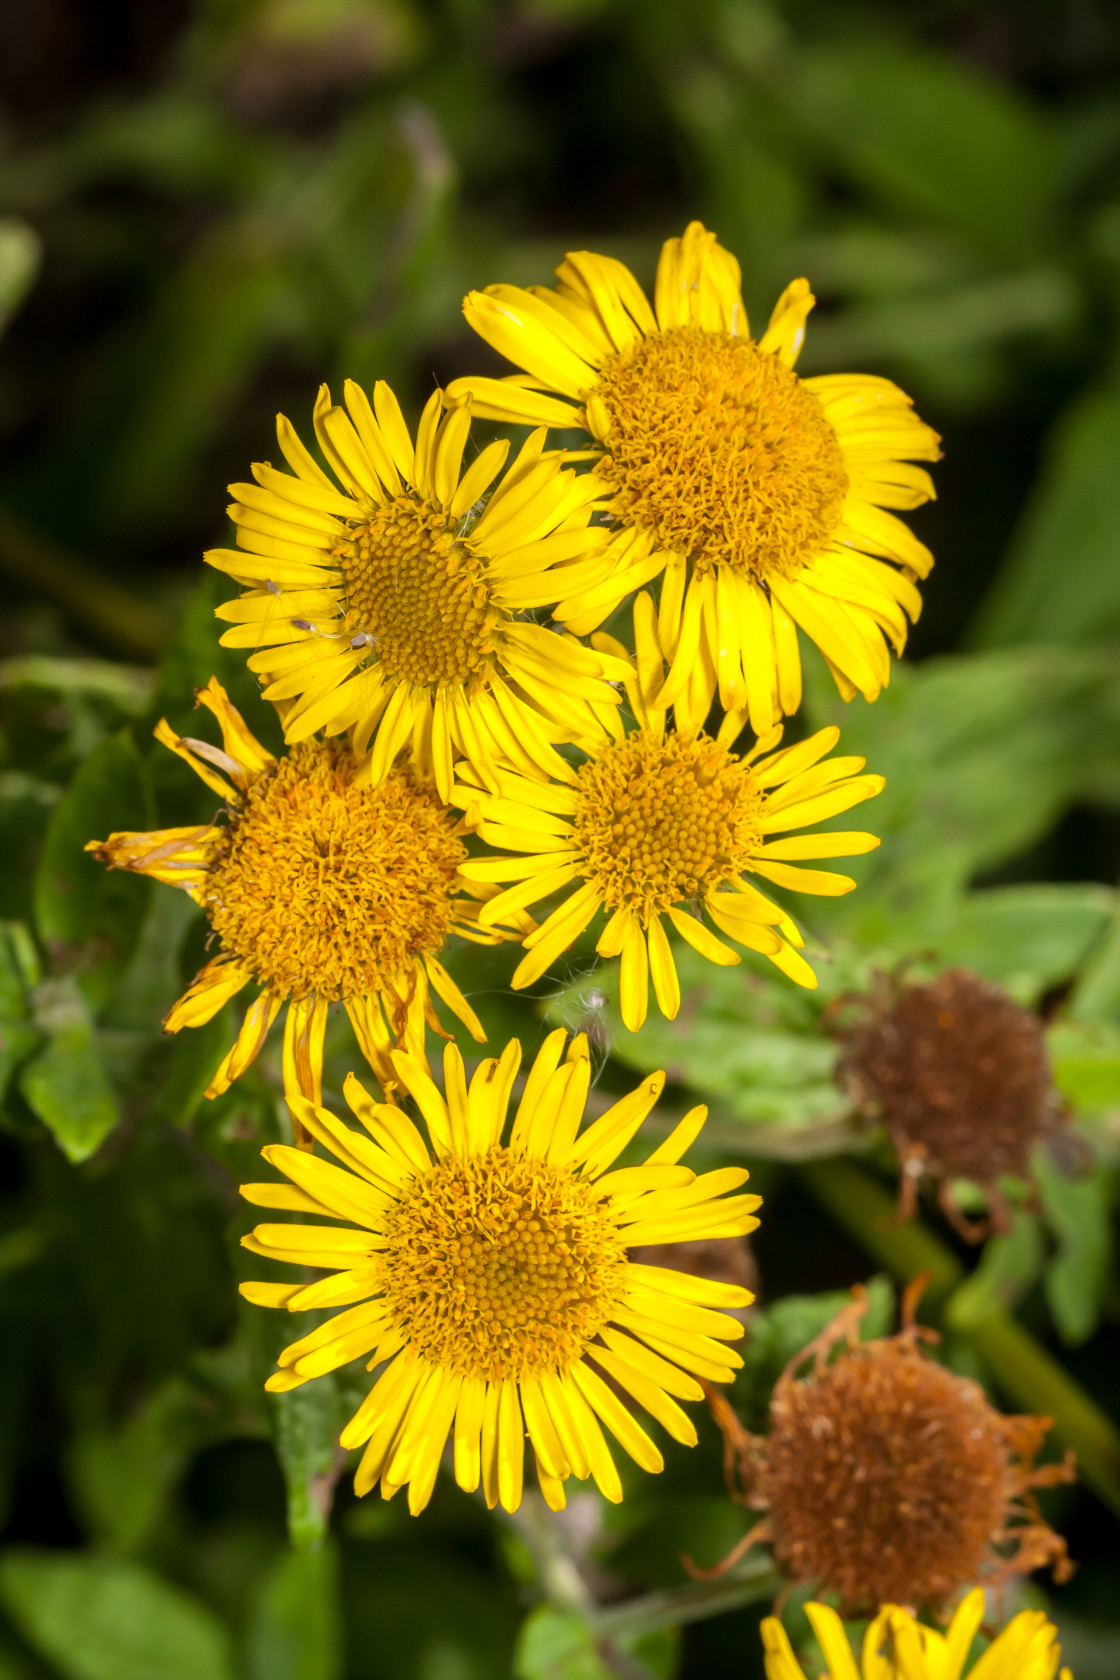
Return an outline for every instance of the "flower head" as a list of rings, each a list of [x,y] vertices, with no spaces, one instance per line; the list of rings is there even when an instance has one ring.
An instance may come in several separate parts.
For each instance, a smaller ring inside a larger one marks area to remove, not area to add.
[[[358,757],[374,742],[365,774],[379,784],[404,747],[448,799],[454,759],[461,754],[487,780],[497,759],[537,776],[555,766],[554,742],[597,737],[604,727],[598,710],[618,703],[609,681],[625,675],[625,667],[530,621],[525,610],[551,604],[573,587],[594,589],[614,563],[607,551],[609,533],[588,523],[603,484],[592,472],[579,475],[543,449],[545,431],[536,431],[487,498],[507,456],[508,441],[492,443],[460,474],[470,421],[468,406],[444,415],[440,392],[429,398],[414,444],[394,395],[382,381],[375,386],[373,407],[361,388],[347,380],[343,409],[323,386],[314,409],[315,434],[337,484],[317,465],[285,418],[278,418],[278,439],[292,473],[254,464],[255,483],[230,486],[240,548],[209,551],[206,560],[245,586],[245,593],[217,610],[231,625],[222,644],[251,650],[248,664],[262,678],[266,698],[285,705],[287,742],[351,730]]]
[[[427,1022],[439,1027],[430,995],[434,992],[480,1042],[485,1036],[476,1015],[438,959],[453,932],[482,943],[497,943],[513,930],[478,925],[478,913],[488,890],[462,880],[463,827],[430,790],[402,771],[393,771],[378,788],[360,784],[354,759],[344,742],[304,741],[278,760],[255,739],[214,678],[197,697],[219,720],[224,746],[176,735],[162,719],[155,736],[186,761],[225,804],[209,823],[146,833],[120,832],[86,846],[111,867],[145,874],[185,890],[203,909],[222,949],[200,972],[164,1021],[167,1032],[203,1025],[251,981],[260,986],[235,1042],[206,1090],[209,1097],[222,1093],[254,1061],[285,1002],[284,1074],[286,1091],[320,1100],[324,1032],[329,1003],[343,1002],[364,1053],[384,1087],[394,1082],[388,1051],[400,1040],[422,1055]]]
[[[906,1610],[894,1604],[885,1604],[869,1626],[864,1639],[861,1664],[863,1680],[964,1680],[966,1660],[984,1616],[984,1592],[976,1587],[960,1603],[945,1634],[921,1624]],[[1057,1631],[1043,1612],[1027,1610],[1016,1616],[989,1646],[977,1664],[967,1672],[976,1680],[1054,1680],[1061,1657]],[[862,1680],[838,1614],[827,1605],[811,1602],[804,1606],[833,1680]],[[761,1625],[767,1680],[804,1680],[803,1672],[794,1655],[787,1634],[777,1617],[768,1617]],[[1073,1680],[1068,1669],[1062,1668],[1059,1680]]]
[[[537,980],[602,910],[608,918],[596,946],[600,956],[621,956],[621,1010],[626,1027],[636,1031],[646,1017],[650,974],[658,1006],[671,1019],[679,1011],[680,989],[665,922],[704,957],[723,966],[738,963],[741,956],[706,925],[705,914],[722,935],[763,955],[801,986],[816,987],[815,974],[796,947],[804,943],[789,915],[761,892],[748,877],[815,894],[842,895],[856,885],[849,876],[802,867],[795,861],[861,854],[879,843],[864,832],[791,833],[844,811],[881,791],[883,778],[863,773],[863,758],[826,758],[840,733],[831,727],[788,749],[777,751],[778,729],[743,756],[732,751],[746,714],[728,714],[715,738],[702,731],[713,694],[701,662],[677,703],[672,729],[658,694],[664,663],[652,599],[643,592],[634,603],[637,672],[626,685],[638,727],[590,749],[583,766],[565,765],[561,778],[546,785],[500,770],[498,794],[464,784],[457,794],[484,840],[522,854],[508,859],[473,859],[463,867],[468,878],[484,883],[514,881],[481,912],[483,924],[570,886],[575,890],[524,941],[528,953],[513,977],[514,988]],[[599,636],[596,644],[615,647],[610,638]]]
[[[428,1140],[400,1108],[374,1103],[351,1075],[345,1092],[362,1132],[309,1101],[294,1105],[305,1128],[341,1165],[280,1145],[262,1152],[296,1186],[248,1185],[241,1192],[251,1203],[346,1220],[342,1225],[266,1224],[242,1240],[258,1256],[326,1269],[334,1275],[311,1284],[244,1283],[241,1293],[260,1306],[347,1309],[287,1347],[267,1387],[282,1392],[360,1357],[384,1369],[341,1436],[343,1447],[365,1447],[354,1485],[360,1495],[379,1483],[386,1498],[408,1483],[410,1510],[420,1512],[430,1497],[445,1443],[452,1430],[458,1484],[512,1511],[521,1499],[525,1432],[534,1446],[541,1488],[553,1509],[564,1506],[566,1479],[592,1477],[608,1500],[621,1499],[621,1485],[601,1424],[645,1470],[660,1470],[661,1454],[628,1405],[644,1408],[677,1440],[694,1445],[697,1433],[676,1400],[703,1398],[697,1377],[726,1382],[742,1361],[725,1343],[742,1336],[742,1326],[722,1310],[750,1303],[749,1291],[630,1260],[630,1246],[741,1234],[757,1226],[755,1195],[734,1195],[749,1175],[739,1167],[698,1175],[678,1163],[704,1123],[706,1108],[693,1109],[641,1165],[610,1170],[656,1102],[665,1080],[658,1072],[580,1131],[591,1072],[586,1039],[551,1033],[530,1069],[509,1130],[506,1115],[522,1052],[517,1041],[479,1064],[469,1083],[457,1047],[444,1050],[445,1096],[440,1094],[423,1062],[401,1050],[391,1056],[398,1079],[423,1114]]]
[[[464,300],[465,317],[486,341],[526,371],[527,378],[457,380],[447,389],[450,400],[473,399],[475,414],[587,430],[602,454],[594,470],[610,487],[609,512],[630,543],[619,547],[615,584],[568,591],[555,614],[580,635],[594,628],[634,587],[663,570],[670,665],[664,703],[686,686],[701,650],[718,670],[721,704],[728,710],[749,706],[752,727],[761,736],[800,704],[799,627],[821,648],[846,699],[858,692],[873,700],[890,678],[889,644],[899,653],[922,604],[914,580],[927,575],[933,556],[889,509],[913,509],[934,494],[929,474],[914,462],[938,459],[938,436],[914,416],[909,399],[887,379],[850,374],[801,379],[793,372],[814,300],[804,279],[786,288],[761,339],[750,337],[735,259],[696,221],[662,248],[653,307],[623,264],[591,252],[570,252],[557,270],[557,288],[493,286]]]
[[[774,1387],[766,1437],[749,1436],[722,1397],[715,1396],[714,1410],[742,1482],[742,1500],[768,1513],[737,1550],[766,1539],[785,1577],[837,1595],[847,1613],[865,1613],[886,1602],[938,1609],[977,1579],[991,1584],[1049,1564],[1060,1581],[1071,1572],[1064,1541],[1046,1525],[1032,1490],[1074,1478],[1071,1462],[1036,1467],[1034,1460],[1051,1422],[1046,1417],[1007,1417],[994,1409],[979,1386],[931,1360],[921,1346],[937,1336],[911,1322],[917,1292],[912,1285],[904,1307],[904,1328],[895,1336],[860,1343],[857,1331],[867,1304],[861,1293],[814,1342],[793,1359]]]
[[[1031,1147],[1056,1126],[1061,1108],[1052,1081],[1041,1021],[1002,991],[965,969],[951,969],[924,985],[884,976],[871,994],[847,997],[833,1031],[844,1047],[836,1076],[863,1108],[884,1120],[902,1162],[902,1216],[915,1212],[919,1178],[926,1174],[938,1184],[941,1206],[957,1230],[971,1241],[985,1236],[988,1222],[968,1222],[953,1199],[952,1179],[970,1179],[986,1189],[994,1223],[1006,1230],[1011,1222],[998,1178],[1005,1174],[1027,1176]]]

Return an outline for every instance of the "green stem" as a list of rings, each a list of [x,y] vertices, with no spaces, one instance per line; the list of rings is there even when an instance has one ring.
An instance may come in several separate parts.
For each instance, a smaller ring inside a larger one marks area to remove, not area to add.
[[[1054,1439],[1076,1452],[1081,1477],[1115,1513],[1120,1514],[1120,1432],[1098,1405],[1010,1314],[998,1309],[977,1321],[965,1320],[954,1313],[955,1292],[967,1275],[959,1259],[916,1219],[898,1227],[890,1224],[895,1202],[889,1192],[864,1170],[845,1160],[804,1163],[798,1176],[820,1204],[878,1263],[903,1284],[925,1270],[933,1275],[923,1301],[936,1319],[979,1352],[1002,1391],[1017,1405],[1052,1418]]]
[[[776,1598],[785,1583],[775,1571],[768,1557],[762,1554],[721,1579],[697,1582],[678,1588],[648,1594],[615,1606],[599,1609],[594,1615],[593,1626],[598,1634],[616,1638],[631,1634],[649,1633],[724,1614],[752,1603]]]

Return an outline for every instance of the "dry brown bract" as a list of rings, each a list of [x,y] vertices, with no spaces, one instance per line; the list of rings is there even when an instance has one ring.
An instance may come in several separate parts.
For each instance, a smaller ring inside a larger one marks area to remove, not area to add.
[[[997,1585],[1010,1575],[1050,1565],[1059,1581],[1071,1572],[1064,1541],[1043,1521],[1032,1490],[1073,1479],[1072,1461],[1036,1467],[1033,1461],[1051,1422],[1044,1417],[1007,1417],[993,1409],[979,1386],[934,1363],[921,1346],[937,1336],[912,1322],[914,1286],[904,1306],[904,1328],[894,1337],[860,1343],[859,1326],[867,1305],[863,1292],[789,1365],[774,1388],[766,1437],[748,1435],[723,1397],[709,1390],[709,1400],[725,1441],[725,1466],[733,1499],[768,1514],[714,1573],[720,1573],[755,1543],[769,1540],[776,1563],[788,1580],[839,1596],[845,1613],[858,1614],[890,1601],[917,1610],[942,1608],[963,1586]]]
[[[839,1018],[831,1030],[844,1047],[835,1077],[862,1109],[886,1123],[898,1152],[902,1171],[899,1218],[909,1218],[916,1210],[919,1179],[925,1174],[937,1182],[941,1209],[962,1236],[978,1242],[988,1233],[988,1222],[968,1222],[952,1197],[951,1180],[969,1178],[985,1189],[995,1229],[1006,1230],[1011,1222],[998,1180],[1002,1174],[1027,1176],[1031,1147],[1060,1121],[1062,1105],[1053,1089],[1041,1022],[1002,991],[965,969],[949,969],[927,984],[908,983],[899,976],[880,976],[872,993],[840,999]]]

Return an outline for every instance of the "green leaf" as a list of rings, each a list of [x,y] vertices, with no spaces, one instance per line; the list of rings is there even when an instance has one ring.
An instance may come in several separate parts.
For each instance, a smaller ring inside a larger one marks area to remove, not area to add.
[[[1044,1256],[1041,1230],[1036,1215],[1021,1209],[1016,1212],[1011,1233],[991,1237],[986,1244],[980,1263],[976,1270],[956,1292],[946,1310],[955,1330],[963,1332],[997,1312],[1010,1311],[1035,1283],[1042,1270]]]
[[[1090,954],[1066,1007],[1067,1020],[1087,1023],[1111,1023],[1120,1017],[1120,902],[1098,945]]]
[[[808,707],[814,726],[835,723],[842,731],[842,751],[866,756],[869,770],[885,775],[886,790],[856,812],[860,823],[882,838],[881,849],[845,867],[861,884],[847,897],[798,909],[829,937],[840,927],[860,944],[882,943],[910,953],[940,944],[959,915],[959,895],[972,877],[1006,863],[1043,837],[1074,798],[1120,803],[1120,766],[1112,744],[1120,735],[1120,685],[1113,651],[1034,647],[928,660],[918,667],[896,665],[888,688],[874,705],[841,702],[819,659],[807,657]]]
[[[13,217],[0,218],[0,333],[22,303],[35,278],[41,261],[41,243],[37,234],[25,221]]]
[[[687,1006],[673,1023],[653,1008],[639,1034],[626,1032],[618,1010],[618,964],[611,961],[595,971],[593,987],[584,979],[549,1000],[549,1019],[575,1030],[591,1030],[605,1037],[615,1058],[637,1070],[670,1069],[674,1078],[719,1101],[728,1114],[747,1122],[792,1126],[839,1118],[851,1108],[831,1080],[836,1048],[816,1031],[820,1008],[817,998],[795,988],[761,959],[745,953],[741,967],[717,968],[681,942],[674,941],[674,956]],[[594,1024],[588,1021],[589,997],[594,1007]]]
[[[1047,1044],[1056,1088],[1080,1113],[1092,1115],[1120,1109],[1120,1027],[1113,1023],[1091,1022],[1063,1019],[1050,1028],[1047,1034]]]
[[[972,892],[962,902],[955,921],[938,942],[937,957],[945,963],[968,966],[986,978],[996,981],[1023,1002],[1036,1002],[1047,989],[1073,976],[1107,931],[1115,911],[1116,895],[1112,889],[1090,883],[1064,883],[1048,885],[1015,886]]]
[[[793,96],[801,119],[827,143],[830,156],[894,208],[931,219],[961,233],[983,250],[1003,255],[1026,255],[1036,247],[1044,233],[1057,177],[1057,147],[1042,117],[1005,86],[924,45],[919,50],[899,42],[835,40],[804,57],[802,74],[792,80]]]
[[[327,1533],[335,1483],[344,1456],[336,1443],[343,1422],[335,1376],[330,1374],[288,1392],[273,1396],[273,1413],[276,1423],[276,1445],[286,1484],[289,1536],[293,1547],[314,1549],[322,1545]]]
[[[40,1034],[33,1022],[30,993],[40,980],[38,957],[26,925],[16,922],[0,923],[0,1096],[2,1096],[12,1072],[39,1040]]]
[[[144,829],[151,825],[151,810],[142,763],[130,734],[123,732],[101,743],[79,767],[70,786],[53,812],[33,887],[36,925],[56,972],[76,974],[86,998],[95,1008],[105,1000],[128,964],[137,943],[148,904],[151,883],[122,871],[111,871],[83,849],[90,839],[105,839],[113,830]]]
[[[302,1550],[283,1554],[265,1584],[254,1610],[247,1635],[248,1680],[340,1680],[343,1671],[337,1554],[330,1544],[315,1551]]]
[[[117,1551],[133,1551],[146,1540],[163,1514],[169,1492],[191,1456],[206,1445],[227,1435],[233,1424],[234,1403],[222,1389],[177,1376],[155,1389],[133,1415],[117,1427],[98,1423],[77,1429],[67,1458],[70,1481],[80,1513],[94,1535]]]
[[[1062,1174],[1045,1145],[1035,1150],[1031,1164],[1047,1221],[1057,1240],[1057,1253],[1046,1269],[1044,1285],[1049,1307],[1062,1339],[1073,1346],[1083,1342],[1096,1330],[1109,1280],[1112,1253],[1107,1176],[1099,1166],[1092,1172],[1076,1177]]]
[[[35,1113],[51,1131],[68,1159],[76,1164],[93,1155],[120,1120],[119,1106],[101,1061],[86,1001],[72,976],[46,982],[35,992],[35,1026],[48,1037],[45,1048],[23,1067],[19,1087]]]
[[[0,1561],[0,1599],[23,1635],[68,1680],[232,1680],[234,1672],[228,1633],[202,1604],[139,1565],[82,1554],[22,1550],[9,1551]]]
[[[610,1680],[610,1673],[597,1654],[594,1634],[586,1621],[573,1611],[556,1609],[541,1604],[530,1612],[521,1628],[515,1655],[514,1672],[518,1680]]]
[[[1034,642],[1087,644],[1116,641],[1120,635],[1120,504],[1114,492],[1115,465],[1120,456],[1120,392],[1106,391],[1079,396],[1057,424],[1048,447],[1047,460],[1010,551],[979,614],[974,633],[976,644],[987,648]]]

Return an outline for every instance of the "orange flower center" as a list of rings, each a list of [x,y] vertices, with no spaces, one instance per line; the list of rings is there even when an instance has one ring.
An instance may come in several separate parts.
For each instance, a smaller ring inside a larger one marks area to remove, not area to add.
[[[251,967],[260,984],[286,995],[316,994],[335,999],[377,991],[407,971],[420,954],[438,952],[450,931],[456,913],[455,880],[467,850],[453,831],[453,819],[436,798],[397,771],[378,789],[354,785],[354,762],[343,743],[312,741],[297,745],[252,783],[213,851],[203,903],[212,926],[226,948]]]
[[[626,1256],[621,1237],[590,1184],[569,1171],[497,1146],[481,1157],[447,1159],[413,1179],[385,1219],[381,1263],[386,1304],[418,1352],[457,1375],[520,1380],[570,1368],[610,1316],[621,1295]]]
[[[692,559],[700,571],[724,561],[741,574],[762,582],[772,575],[789,578],[827,544],[838,524],[848,483],[840,444],[817,399],[784,364],[750,340],[689,326],[651,335],[609,358],[593,391],[610,420],[601,437],[609,453],[600,470],[616,486],[611,511],[618,520],[652,533],[658,545]]]
[[[388,677],[430,688],[451,684],[477,684],[485,675],[495,648],[495,631],[501,615],[493,605],[486,562],[463,545],[442,509],[403,495],[353,531],[337,553],[346,582],[348,612],[345,627],[352,638],[363,637]]]
[[[639,728],[586,763],[577,774],[574,825],[584,855],[586,878],[594,881],[605,908],[627,907],[638,912],[647,926],[650,917],[677,903],[697,899],[744,869],[759,841],[764,799],[748,767],[730,751],[704,735],[690,741],[671,733],[661,739]]]

